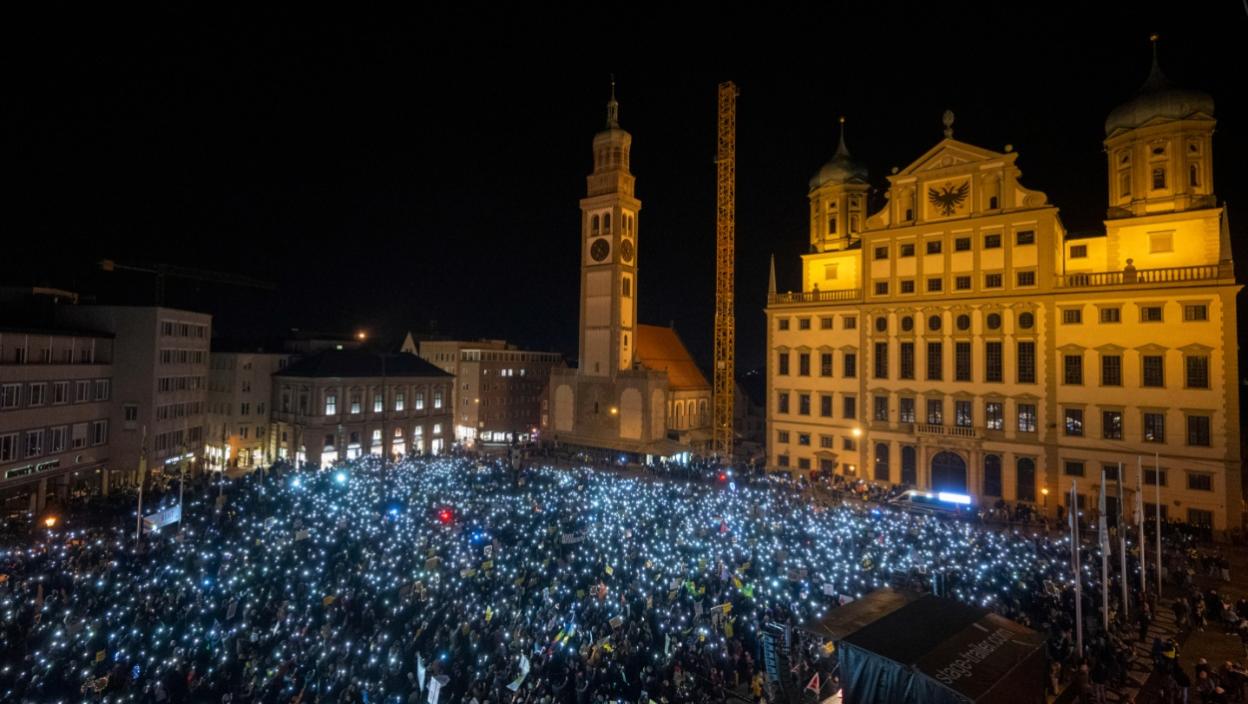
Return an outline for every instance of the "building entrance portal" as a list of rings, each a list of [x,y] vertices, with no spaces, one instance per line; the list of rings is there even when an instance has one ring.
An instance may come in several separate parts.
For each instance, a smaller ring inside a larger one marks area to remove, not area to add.
[[[965,460],[957,454],[950,452],[940,452],[933,457],[931,463],[931,482],[932,490],[966,494],[968,489],[967,476],[967,466]]]

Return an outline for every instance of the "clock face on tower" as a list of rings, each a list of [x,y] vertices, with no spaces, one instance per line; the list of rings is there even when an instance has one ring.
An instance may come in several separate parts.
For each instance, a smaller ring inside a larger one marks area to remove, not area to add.
[[[591,257],[596,261],[600,262],[605,260],[609,254],[610,250],[610,245],[606,239],[597,239],[591,244],[590,253]]]
[[[621,256],[624,262],[631,263],[634,255],[634,246],[631,240],[625,239],[621,245]]]

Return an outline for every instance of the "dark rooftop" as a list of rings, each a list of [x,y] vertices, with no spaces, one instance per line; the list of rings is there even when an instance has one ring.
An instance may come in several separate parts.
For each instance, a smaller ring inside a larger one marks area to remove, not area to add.
[[[306,356],[278,372],[275,376],[298,377],[418,377],[427,378],[452,376],[437,367],[414,355],[398,353],[386,353],[357,349],[327,350]]]

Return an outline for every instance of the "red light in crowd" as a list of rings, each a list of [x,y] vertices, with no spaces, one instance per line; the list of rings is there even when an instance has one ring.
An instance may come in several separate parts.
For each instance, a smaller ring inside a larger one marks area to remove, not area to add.
[[[453,518],[453,514],[451,510],[447,508],[444,508],[439,511],[438,516],[439,521],[444,524],[449,524]]]
[[[722,482],[726,480],[726,475],[724,472],[720,472],[719,474],[718,472],[718,480]]]

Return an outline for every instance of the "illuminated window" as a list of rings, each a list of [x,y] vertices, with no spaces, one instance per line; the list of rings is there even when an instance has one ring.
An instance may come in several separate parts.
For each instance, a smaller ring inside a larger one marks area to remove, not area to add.
[[[440,390],[433,390],[433,409],[441,409],[443,406],[443,392]]]
[[[1018,411],[1018,428],[1019,432],[1023,432],[1034,433],[1036,429],[1036,406],[1033,404],[1024,404],[1020,403],[1017,407]]]
[[[336,415],[336,394],[332,393],[328,393],[325,397],[325,415]]]
[[[899,399],[899,421],[906,423],[915,423],[915,399],[912,397],[903,397]]]
[[[1070,436],[1079,437],[1083,436],[1084,413],[1082,409],[1076,408],[1066,408],[1064,421],[1065,435]]]
[[[1121,411],[1102,411],[1102,436],[1106,439],[1122,439],[1123,435],[1123,420]]]
[[[988,430],[1003,430],[1003,404],[1000,402],[986,402],[984,407],[985,409],[985,425]]]
[[[403,411],[405,408],[405,393],[401,390],[396,390],[394,396],[394,411]]]
[[[1145,442],[1154,442],[1161,443],[1165,441],[1165,417],[1164,413],[1156,412],[1145,412],[1143,415],[1143,438]]]

